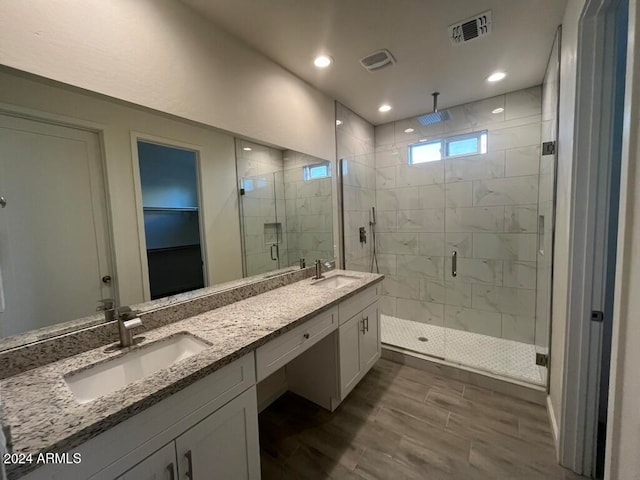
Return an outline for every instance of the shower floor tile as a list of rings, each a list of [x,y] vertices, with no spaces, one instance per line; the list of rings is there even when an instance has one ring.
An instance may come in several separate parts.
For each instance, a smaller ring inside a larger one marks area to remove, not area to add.
[[[537,385],[544,385],[546,380],[544,373],[535,363],[536,346],[529,344],[453,329],[382,315],[381,320],[381,337],[382,343],[401,348],[492,373]]]

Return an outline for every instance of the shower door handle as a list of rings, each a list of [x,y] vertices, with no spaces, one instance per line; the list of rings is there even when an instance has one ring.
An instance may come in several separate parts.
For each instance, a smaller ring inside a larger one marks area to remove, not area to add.
[[[279,259],[279,248],[278,244],[272,244],[270,248],[271,248],[270,254],[271,252],[271,260],[276,261]],[[275,248],[275,257],[274,254],[274,246]]]
[[[457,253],[458,252],[454,251],[452,253],[451,273],[452,277],[456,277],[457,275]]]

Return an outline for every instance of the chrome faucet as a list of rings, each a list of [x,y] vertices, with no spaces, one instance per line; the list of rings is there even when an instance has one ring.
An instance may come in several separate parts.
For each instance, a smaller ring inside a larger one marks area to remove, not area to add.
[[[332,263],[326,260],[316,259],[315,264],[315,271],[316,271],[314,279],[319,279],[323,278],[322,271],[324,266],[325,270],[329,270],[333,267]]]
[[[133,343],[133,334],[132,330],[135,328],[143,325],[141,320],[137,315],[141,312],[132,310],[128,305],[117,309],[116,317],[117,317],[120,341],[120,347],[130,347]]]
[[[142,325],[142,321],[137,316],[140,312],[131,310],[129,306],[117,307],[116,308],[114,299],[108,298],[99,301],[103,304],[96,309],[99,311],[104,311],[105,317],[105,322],[117,321],[118,325],[120,342],[120,347],[130,347],[133,343],[132,329]]]

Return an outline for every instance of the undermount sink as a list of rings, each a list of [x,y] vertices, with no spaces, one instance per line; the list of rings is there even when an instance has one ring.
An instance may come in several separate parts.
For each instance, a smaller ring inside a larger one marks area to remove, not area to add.
[[[349,285],[354,282],[361,278],[344,275],[337,274],[318,281],[313,284],[319,286],[329,288],[340,288]]]
[[[65,376],[65,381],[79,403],[84,404],[125,387],[131,383],[168,367],[209,347],[207,343],[187,333],[181,333],[164,340],[160,340],[133,350],[113,359]]]

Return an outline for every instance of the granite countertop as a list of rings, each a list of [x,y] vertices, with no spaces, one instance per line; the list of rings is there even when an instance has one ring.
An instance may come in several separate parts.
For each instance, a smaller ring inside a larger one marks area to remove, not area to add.
[[[369,286],[382,280],[384,275],[335,270],[328,273],[327,277],[340,273],[359,278],[354,282],[339,289],[316,287],[314,279],[307,279],[143,333],[144,340],[133,348],[140,348],[178,333],[187,332],[209,343],[210,347],[165,369],[130,384],[125,388],[84,404],[78,403],[63,379],[65,375],[121,355],[123,351],[103,346],[0,381],[0,392],[2,399],[2,422],[9,433],[9,452],[17,453],[67,452],[83,443],[231,362]],[[8,471],[9,478],[14,478],[18,471]]]

